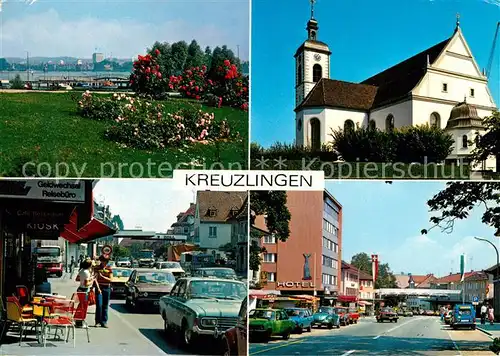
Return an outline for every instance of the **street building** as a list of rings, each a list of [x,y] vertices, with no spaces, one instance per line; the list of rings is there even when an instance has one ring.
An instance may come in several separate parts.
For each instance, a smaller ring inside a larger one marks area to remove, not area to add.
[[[413,275],[415,274],[401,272],[401,274],[395,275],[398,288],[430,288],[431,283],[436,280],[436,277],[431,273],[424,275]]]
[[[465,272],[464,281],[461,283],[461,274],[457,273],[453,274],[451,273],[447,276],[436,279],[431,285],[431,289],[435,289],[458,290],[462,291],[465,302],[472,303],[474,298],[477,298],[480,302],[491,300],[494,294],[493,287],[493,277],[482,271]]]
[[[177,216],[177,221],[171,225],[171,230],[167,232],[173,235],[186,235],[186,243],[192,243],[194,239],[194,224],[196,208],[196,204],[191,202],[189,207],[186,211],[180,212]]]
[[[354,266],[342,260],[342,275],[340,293],[338,297],[337,302],[354,307],[359,308],[364,314],[373,310],[373,304],[375,296],[374,291],[373,277]]]
[[[481,70],[466,40],[458,18],[453,33],[444,40],[386,70],[358,83],[330,79],[331,63],[335,62],[328,44],[319,40],[319,23],[312,13],[307,25],[307,40],[300,45],[295,54],[295,118],[296,144],[317,149],[328,142],[331,131],[340,128],[353,129],[357,126],[375,128],[389,131],[398,128],[425,124],[444,129],[450,133],[456,142],[447,160],[452,163],[470,156],[474,146],[470,142],[475,138],[476,132],[485,133],[481,119],[492,114],[497,108],[488,86],[488,71]],[[491,157],[475,168],[496,170],[496,158]]]
[[[297,191],[287,192],[287,206],[291,214],[290,225],[290,235],[286,242],[278,241],[275,236],[267,231],[266,216],[256,216],[252,228],[259,241],[253,240],[253,244],[262,250],[260,272],[253,271],[253,284],[263,290],[260,294],[278,294],[282,296],[302,296],[317,297],[322,301],[335,302],[338,298],[341,288],[341,275],[342,217],[342,206],[327,190],[323,192],[303,192]]]
[[[235,252],[237,248],[237,233],[233,234],[234,227],[245,206],[248,202],[247,197],[249,193],[246,192],[197,191],[196,208],[194,223],[194,241],[199,247],[203,251],[214,256],[216,260],[227,257],[225,252]]]

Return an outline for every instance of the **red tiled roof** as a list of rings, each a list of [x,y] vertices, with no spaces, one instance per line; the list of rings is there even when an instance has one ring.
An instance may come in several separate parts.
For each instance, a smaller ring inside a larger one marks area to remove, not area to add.
[[[461,275],[460,273],[456,273],[454,274],[450,274],[450,275],[439,278],[438,278],[432,283],[437,284],[457,283],[461,281]],[[489,278],[485,275],[487,274],[481,271],[473,271],[471,272],[466,272],[465,275],[465,280],[480,280]]]
[[[201,222],[226,222],[231,219],[232,219],[237,215],[244,204],[246,204],[248,193],[246,192],[235,192],[213,191],[199,191],[197,194],[197,201],[199,212]],[[210,216],[209,211],[211,209],[215,210],[215,216]],[[235,215],[230,215],[233,208],[236,213]]]

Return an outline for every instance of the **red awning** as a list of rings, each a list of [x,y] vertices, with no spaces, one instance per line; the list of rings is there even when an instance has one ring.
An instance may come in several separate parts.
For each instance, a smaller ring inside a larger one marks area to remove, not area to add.
[[[355,296],[351,296],[342,295],[338,296],[338,301],[341,302],[351,303],[352,302],[357,302],[358,298]]]
[[[116,231],[100,221],[94,218],[79,230],[77,230],[77,224],[78,218],[76,209],[71,216],[68,224],[64,225],[64,229],[60,235],[67,240],[72,243],[79,243],[88,242],[106,236],[113,235]]]

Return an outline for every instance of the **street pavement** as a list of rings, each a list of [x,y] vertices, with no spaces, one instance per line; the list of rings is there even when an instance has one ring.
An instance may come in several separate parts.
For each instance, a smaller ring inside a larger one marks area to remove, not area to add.
[[[49,339],[45,349],[37,342],[34,333],[28,334],[28,338],[19,346],[18,332],[13,327],[14,332],[10,332],[0,346],[0,355],[13,356],[38,355],[42,356],[83,355],[89,356],[98,355],[163,355],[196,354],[217,354],[205,345],[200,345],[199,350],[182,350],[174,335],[166,336],[163,330],[163,321],[157,310],[143,310],[136,312],[126,310],[124,300],[112,300],[109,311],[108,329],[94,327],[95,307],[90,307],[87,321],[89,325],[90,341],[88,344],[85,329],[76,328],[76,348],[73,348],[73,341],[70,334],[69,342]],[[52,285],[52,292],[69,297],[76,291],[77,283],[66,273],[62,278],[49,279]]]
[[[438,317],[427,317],[418,316],[414,317],[402,318],[396,323],[377,323],[374,317],[361,318],[358,324],[331,330],[319,330],[315,329],[310,333],[305,333],[301,335],[292,335],[292,339],[285,341],[277,338],[267,343],[251,343],[249,349],[250,355],[357,355],[434,355],[438,356],[473,355],[493,355],[488,348],[492,341],[489,336],[478,330],[453,330],[448,326],[441,323]]]

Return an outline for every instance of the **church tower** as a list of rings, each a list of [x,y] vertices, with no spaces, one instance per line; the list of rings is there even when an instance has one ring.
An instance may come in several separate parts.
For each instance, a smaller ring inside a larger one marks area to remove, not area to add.
[[[295,55],[296,66],[296,107],[299,106],[312,89],[321,78],[329,78],[330,74],[330,57],[331,53],[327,44],[318,41],[318,32],[319,28],[318,23],[314,16],[314,6],[317,0],[310,0],[311,4],[311,17],[307,25],[308,38],[298,49]]]

